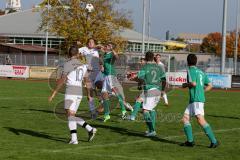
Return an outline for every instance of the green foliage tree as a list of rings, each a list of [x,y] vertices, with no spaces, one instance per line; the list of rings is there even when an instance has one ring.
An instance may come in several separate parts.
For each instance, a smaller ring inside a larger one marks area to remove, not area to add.
[[[126,40],[119,36],[118,32],[125,28],[132,28],[132,22],[129,18],[129,12],[125,11],[117,11],[114,7],[120,2],[116,0],[72,0],[67,2],[69,2],[67,6],[59,2],[59,0],[49,0],[51,6],[48,13],[46,8],[47,0],[44,0],[40,5],[43,10],[42,15],[42,22],[39,30],[46,30],[46,26],[49,26],[48,31],[57,35],[64,37],[66,42],[65,46],[66,48],[78,41],[84,45],[89,38],[93,38],[102,43],[106,42],[111,41],[117,45],[117,47],[123,49],[126,43]],[[94,10],[91,12],[87,12],[86,5],[90,3],[94,6]]]

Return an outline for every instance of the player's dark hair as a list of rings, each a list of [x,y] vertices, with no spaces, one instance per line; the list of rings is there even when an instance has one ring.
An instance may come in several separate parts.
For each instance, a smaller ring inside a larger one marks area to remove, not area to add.
[[[197,64],[197,56],[194,54],[190,54],[187,56],[187,60],[188,66],[192,66]]]
[[[156,54],[154,57],[154,61],[157,62],[157,56],[161,56],[160,57],[162,56],[160,54]]]
[[[116,44],[112,42],[107,42],[106,45],[111,45],[113,50],[114,49],[116,48]]]
[[[141,57],[140,60],[141,61],[145,61],[145,58]]]
[[[74,45],[75,46],[71,46],[69,49],[69,53],[68,51],[69,57],[72,57],[78,54],[79,54],[78,47]]]
[[[146,52],[145,56],[145,60],[148,62],[149,61],[153,61],[154,59],[154,53],[150,51]]]

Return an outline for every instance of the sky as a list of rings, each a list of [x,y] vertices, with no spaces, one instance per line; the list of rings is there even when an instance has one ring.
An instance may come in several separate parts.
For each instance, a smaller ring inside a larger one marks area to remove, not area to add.
[[[176,37],[180,33],[199,33],[206,34],[212,32],[221,32],[222,30],[223,1],[224,0],[150,0],[151,2],[150,20],[151,24],[150,31],[150,35],[157,38],[161,39],[165,39],[165,34],[168,29],[171,35]],[[133,21],[134,25],[134,29],[137,31],[142,32],[143,12],[143,0],[120,0],[121,4],[115,8],[119,9],[123,9],[132,12],[130,17]],[[228,0],[227,30],[233,30],[236,28],[236,24],[237,0]],[[21,0],[23,9],[28,9],[41,1],[42,0]],[[4,10],[6,0],[0,0],[0,8]],[[145,1],[149,3],[149,0]],[[145,7],[148,8],[148,6]]]

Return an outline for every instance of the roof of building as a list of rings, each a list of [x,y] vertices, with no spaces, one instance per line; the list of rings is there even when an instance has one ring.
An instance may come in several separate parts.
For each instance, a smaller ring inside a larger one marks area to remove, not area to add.
[[[187,39],[202,39],[206,37],[207,35],[208,34],[203,34],[189,33],[181,33],[177,36],[180,38]]]
[[[9,14],[1,16],[0,17],[0,36],[4,36],[8,37],[12,36],[17,37],[45,37],[45,32],[43,31],[38,31],[41,21],[41,12],[40,12],[36,9],[28,9],[30,10],[26,10]],[[128,29],[123,29],[120,33],[119,31],[120,36],[121,36],[131,42],[137,42],[141,43],[142,41],[142,34],[136,31]],[[148,42],[153,43],[162,44],[162,41],[156,38],[150,37]],[[49,33],[49,38],[56,38],[56,36],[57,35]],[[145,36],[145,40],[147,43],[147,36]]]
[[[27,45],[13,44],[9,44],[1,43],[0,45],[3,46],[9,47],[21,50],[21,51],[30,52],[45,52],[45,50],[46,48],[42,46],[34,45]],[[57,50],[52,48],[48,48],[48,52],[57,52],[55,53],[59,52]]]
[[[129,29],[125,29],[120,32],[120,36],[126,39],[130,42],[137,42],[142,43],[142,33],[140,33],[134,30]],[[156,38],[150,37],[149,39],[149,43],[154,43],[155,45],[155,43],[159,44],[163,44],[163,41],[160,40]],[[146,35],[145,38],[145,44],[148,40],[148,38]]]

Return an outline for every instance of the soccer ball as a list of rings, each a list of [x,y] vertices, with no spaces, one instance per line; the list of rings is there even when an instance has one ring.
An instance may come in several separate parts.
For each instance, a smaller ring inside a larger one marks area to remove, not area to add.
[[[87,12],[92,12],[94,10],[94,6],[90,3],[88,3],[87,5],[86,3],[86,9],[89,11]]]

